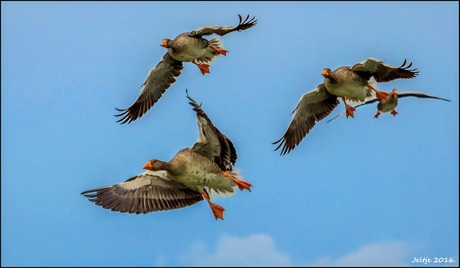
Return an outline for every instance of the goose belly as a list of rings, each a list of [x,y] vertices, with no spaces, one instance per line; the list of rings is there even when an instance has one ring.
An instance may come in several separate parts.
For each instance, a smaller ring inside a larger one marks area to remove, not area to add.
[[[218,192],[233,192],[233,187],[237,186],[233,180],[227,177],[223,176],[222,172],[219,166],[207,158],[195,153],[191,153],[187,150],[184,154],[179,155],[179,160],[183,162],[184,170],[181,174],[176,176],[177,181],[189,187],[198,191],[203,191],[204,186],[215,190]]]
[[[346,83],[337,86],[335,85],[331,85],[327,86],[326,84],[327,89],[330,93],[339,97],[345,97],[349,99],[354,100],[364,101],[366,97],[367,97],[371,96],[369,88],[359,83]]]
[[[179,53],[170,52],[170,55],[176,60],[186,62],[190,62],[194,60],[194,59],[201,58],[205,55],[206,51],[206,49],[189,48],[186,50],[182,51]]]
[[[397,99],[391,99],[388,101],[382,100],[377,106],[378,111],[382,112],[383,113],[389,112],[393,110],[397,105]]]
[[[207,45],[207,40],[185,36],[181,36],[175,40],[175,44],[174,48],[169,50],[169,54],[176,60],[180,61],[189,62],[195,59],[203,58],[204,57],[211,53],[210,49]]]
[[[182,183],[185,184],[190,184],[194,185],[207,186],[213,188],[226,188],[236,186],[236,184],[230,179],[222,175],[220,171],[216,173],[207,171],[203,169],[194,169],[192,168],[187,176],[184,177]]]

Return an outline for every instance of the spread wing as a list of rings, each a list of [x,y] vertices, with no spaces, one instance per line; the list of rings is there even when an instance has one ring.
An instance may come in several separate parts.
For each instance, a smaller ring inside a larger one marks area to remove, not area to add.
[[[317,88],[303,95],[297,105],[293,113],[295,112],[294,116],[287,130],[282,138],[272,144],[280,143],[275,150],[275,151],[282,147],[283,147],[280,154],[283,155],[288,153],[296,147],[315,125],[319,121],[329,115],[339,103],[337,97],[328,93],[323,83],[317,86]]]
[[[97,205],[110,210],[115,211],[140,214],[141,213],[145,214],[150,212],[175,209],[190,206],[204,199],[201,194],[188,188],[181,184],[170,179],[165,171],[147,171],[121,183],[109,186],[97,188],[85,191],[80,193]]]
[[[398,98],[409,97],[426,98],[438,99],[441,100],[450,102],[451,100],[436,96],[427,94],[421,92],[413,91],[406,91],[404,92],[398,92]]]
[[[213,124],[200,105],[198,105],[188,94],[187,90],[187,97],[190,101],[189,104],[193,106],[193,110],[196,112],[199,131],[199,135],[198,139],[190,149],[199,154],[204,156],[213,161],[224,171],[231,170],[237,159],[237,154],[232,141],[219,131]]]
[[[409,97],[426,98],[437,99],[450,102],[451,100],[436,96],[427,94],[421,92],[413,91],[407,91],[403,92],[397,92],[398,98]],[[375,98],[368,100],[358,105],[354,106],[355,109],[361,106],[374,103],[379,101],[379,99]],[[327,121],[327,123],[328,123],[337,118],[345,114],[345,110]]]
[[[238,14],[239,18],[239,24],[236,26],[225,26],[209,25],[201,27],[189,33],[190,36],[200,37],[204,35],[209,35],[216,34],[222,36],[234,31],[240,31],[245,30],[254,26],[257,24],[257,19],[256,21],[255,16],[250,19],[249,20],[249,15],[247,15],[243,22],[242,15]]]
[[[122,109],[114,108],[121,112],[120,114],[116,114],[117,117],[121,117],[118,121],[122,124],[127,123],[129,124],[142,116],[158,101],[166,90],[176,81],[176,77],[180,75],[183,68],[182,62],[174,60],[167,52],[155,67],[151,69],[143,85],[142,91],[133,104],[128,109]]]
[[[413,78],[418,75],[417,69],[408,69],[412,66],[412,62],[406,66],[406,58],[403,63],[400,67],[397,67],[387,64],[380,60],[372,58],[370,58],[362,62],[356,64],[350,69],[365,78],[368,79],[373,76],[376,82],[386,82],[391,81],[397,79],[408,79]]]

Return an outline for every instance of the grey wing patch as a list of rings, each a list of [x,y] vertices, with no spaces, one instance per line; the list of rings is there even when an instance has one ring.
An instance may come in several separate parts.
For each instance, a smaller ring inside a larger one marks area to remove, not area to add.
[[[426,98],[429,98],[441,100],[451,102],[451,100],[444,98],[420,92],[414,91],[407,91],[403,92],[398,92],[398,94],[397,94],[399,98],[408,97]]]
[[[355,108],[355,109],[361,106],[373,103],[379,101],[379,99],[375,98],[368,100],[353,107]],[[332,120],[336,119],[341,116],[345,114],[346,112],[347,111],[343,111],[327,121],[327,123],[331,122]]]
[[[397,67],[387,64],[383,61],[372,58],[370,58],[362,62],[356,64],[350,69],[353,71],[368,79],[373,76],[376,82],[388,82],[397,79],[410,79],[416,77],[419,73],[417,69],[409,69],[412,67],[412,63],[407,64],[406,58],[400,67]]]
[[[176,77],[180,75],[183,68],[183,62],[174,60],[167,52],[155,67],[151,69],[143,85],[142,91],[133,104],[128,109],[122,109],[114,108],[122,113],[120,113],[114,116],[121,117],[118,121],[122,124],[127,123],[129,124],[142,116],[158,101],[166,90],[176,81]]]
[[[234,31],[240,31],[245,30],[254,26],[257,24],[257,19],[256,21],[255,16],[250,19],[249,20],[249,15],[243,20],[241,15],[239,14],[238,13],[239,19],[239,24],[236,26],[227,26],[209,25],[201,27],[189,33],[190,36],[200,37],[204,35],[209,35],[216,34],[222,36]]]
[[[199,104],[188,95],[188,90],[186,90],[186,97],[190,100],[189,104],[193,106],[193,110],[196,112],[199,131],[199,136],[197,142],[190,148],[195,152],[213,161],[224,171],[231,170],[235,164],[237,159],[237,154],[232,141],[220,132],[218,128],[214,126],[210,119],[202,108],[202,104]]]
[[[97,188],[85,191],[80,193],[97,205],[109,210],[127,213],[145,214],[150,212],[175,209],[192,205],[204,199],[203,196],[199,193],[183,185],[168,178],[167,172],[161,171],[154,172],[147,171],[125,181],[125,182],[109,186]]]
[[[294,116],[288,128],[283,136],[278,140],[271,144],[279,144],[275,149],[275,151],[282,147],[280,155],[284,155],[288,153],[296,147],[316,124],[316,122],[320,121],[331,113],[339,103],[337,97],[328,93],[324,85],[325,84],[320,84],[317,88],[303,95],[297,105],[293,113],[295,112]]]

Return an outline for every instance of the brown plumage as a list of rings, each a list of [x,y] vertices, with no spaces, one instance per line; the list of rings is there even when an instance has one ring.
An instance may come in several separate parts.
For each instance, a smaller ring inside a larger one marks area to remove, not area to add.
[[[122,183],[93,189],[80,193],[96,204],[112,211],[135,213],[146,213],[154,211],[174,209],[189,206],[206,198],[216,219],[223,219],[224,208],[210,202],[210,197],[214,193],[224,196],[229,196],[235,193],[234,189],[239,186],[240,190],[246,189],[250,190],[251,184],[242,180],[237,170],[232,169],[237,159],[236,150],[231,140],[219,131],[213,124],[200,105],[189,96],[187,91],[187,97],[196,113],[199,133],[197,141],[189,148],[182,149],[168,162],[153,159],[148,161],[143,168],[149,170]]]
[[[357,63],[351,67],[345,66],[340,67],[333,71],[329,68],[324,68],[322,74],[325,81],[313,90],[303,95],[299,101],[294,111],[295,113],[291,123],[283,136],[272,144],[278,144],[275,150],[282,148],[280,155],[287,154],[295,148],[316,124],[331,113],[339,103],[338,98],[340,97],[345,104],[347,117],[350,116],[354,117],[354,108],[348,105],[346,101],[363,101],[372,96],[372,91],[376,92],[377,99],[382,99],[386,97],[388,93],[376,90],[370,83],[372,76],[376,82],[387,82],[398,78],[405,79],[414,78],[419,72],[415,69],[409,69],[412,65],[412,63],[406,66],[406,59],[400,67],[395,67],[373,58],[368,58],[367,60]]]
[[[134,102],[129,108],[123,109],[114,108],[122,113],[114,115],[121,118],[116,122],[125,123],[130,123],[143,116],[160,98],[181,73],[183,66],[183,62],[190,62],[196,65],[200,70],[203,75],[210,72],[209,67],[215,57],[221,54],[225,56],[228,51],[224,49],[222,43],[217,37],[208,40],[202,37],[205,36],[215,34],[222,36],[232,32],[246,30],[256,25],[257,21],[254,17],[249,20],[249,15],[243,20],[239,14],[239,24],[235,26],[225,26],[209,25],[201,27],[193,31],[180,34],[173,40],[167,38],[162,41],[161,45],[168,50],[161,61],[151,70],[142,86],[142,91]]]
[[[150,160],[145,164],[143,168],[153,171],[166,171],[178,182],[197,192],[202,194],[208,202],[216,219],[223,219],[223,214],[224,208],[210,202],[209,194],[216,193],[222,196],[229,196],[235,193],[234,188],[237,187],[241,190],[245,189],[250,190],[251,184],[239,178],[241,177],[237,171],[233,169],[237,156],[233,143],[213,125],[211,121],[202,108],[191,98],[186,94],[197,115],[197,120],[199,131],[199,136],[197,141],[191,147],[182,149],[168,162],[155,159]]]
[[[177,182],[164,171],[147,171],[129,179],[124,182],[113,185],[92,189],[80,193],[97,205],[110,210],[125,213],[145,214],[151,212],[181,208],[195,204],[203,199],[202,195],[198,192],[194,191],[182,184]]]
[[[406,91],[400,92],[396,89],[393,89],[386,98],[382,99],[374,98],[366,101],[358,105],[354,106],[355,109],[364,105],[370,104],[378,102],[377,107],[377,111],[373,118],[378,118],[380,114],[390,112],[394,116],[399,113],[395,109],[397,106],[400,98],[409,97],[436,99],[445,101],[450,102],[451,100],[417,91]],[[327,121],[328,123],[346,113],[344,111],[331,119]]]

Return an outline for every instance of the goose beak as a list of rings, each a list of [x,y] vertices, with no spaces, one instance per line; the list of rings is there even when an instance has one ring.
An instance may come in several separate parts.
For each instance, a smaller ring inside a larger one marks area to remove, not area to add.
[[[322,74],[323,76],[327,76],[329,73],[330,72],[326,69],[323,69]]]
[[[152,166],[151,161],[148,161],[143,167],[143,169],[151,170],[152,168]]]
[[[163,47],[167,47],[167,42],[165,38],[163,41],[162,39],[161,46]]]

